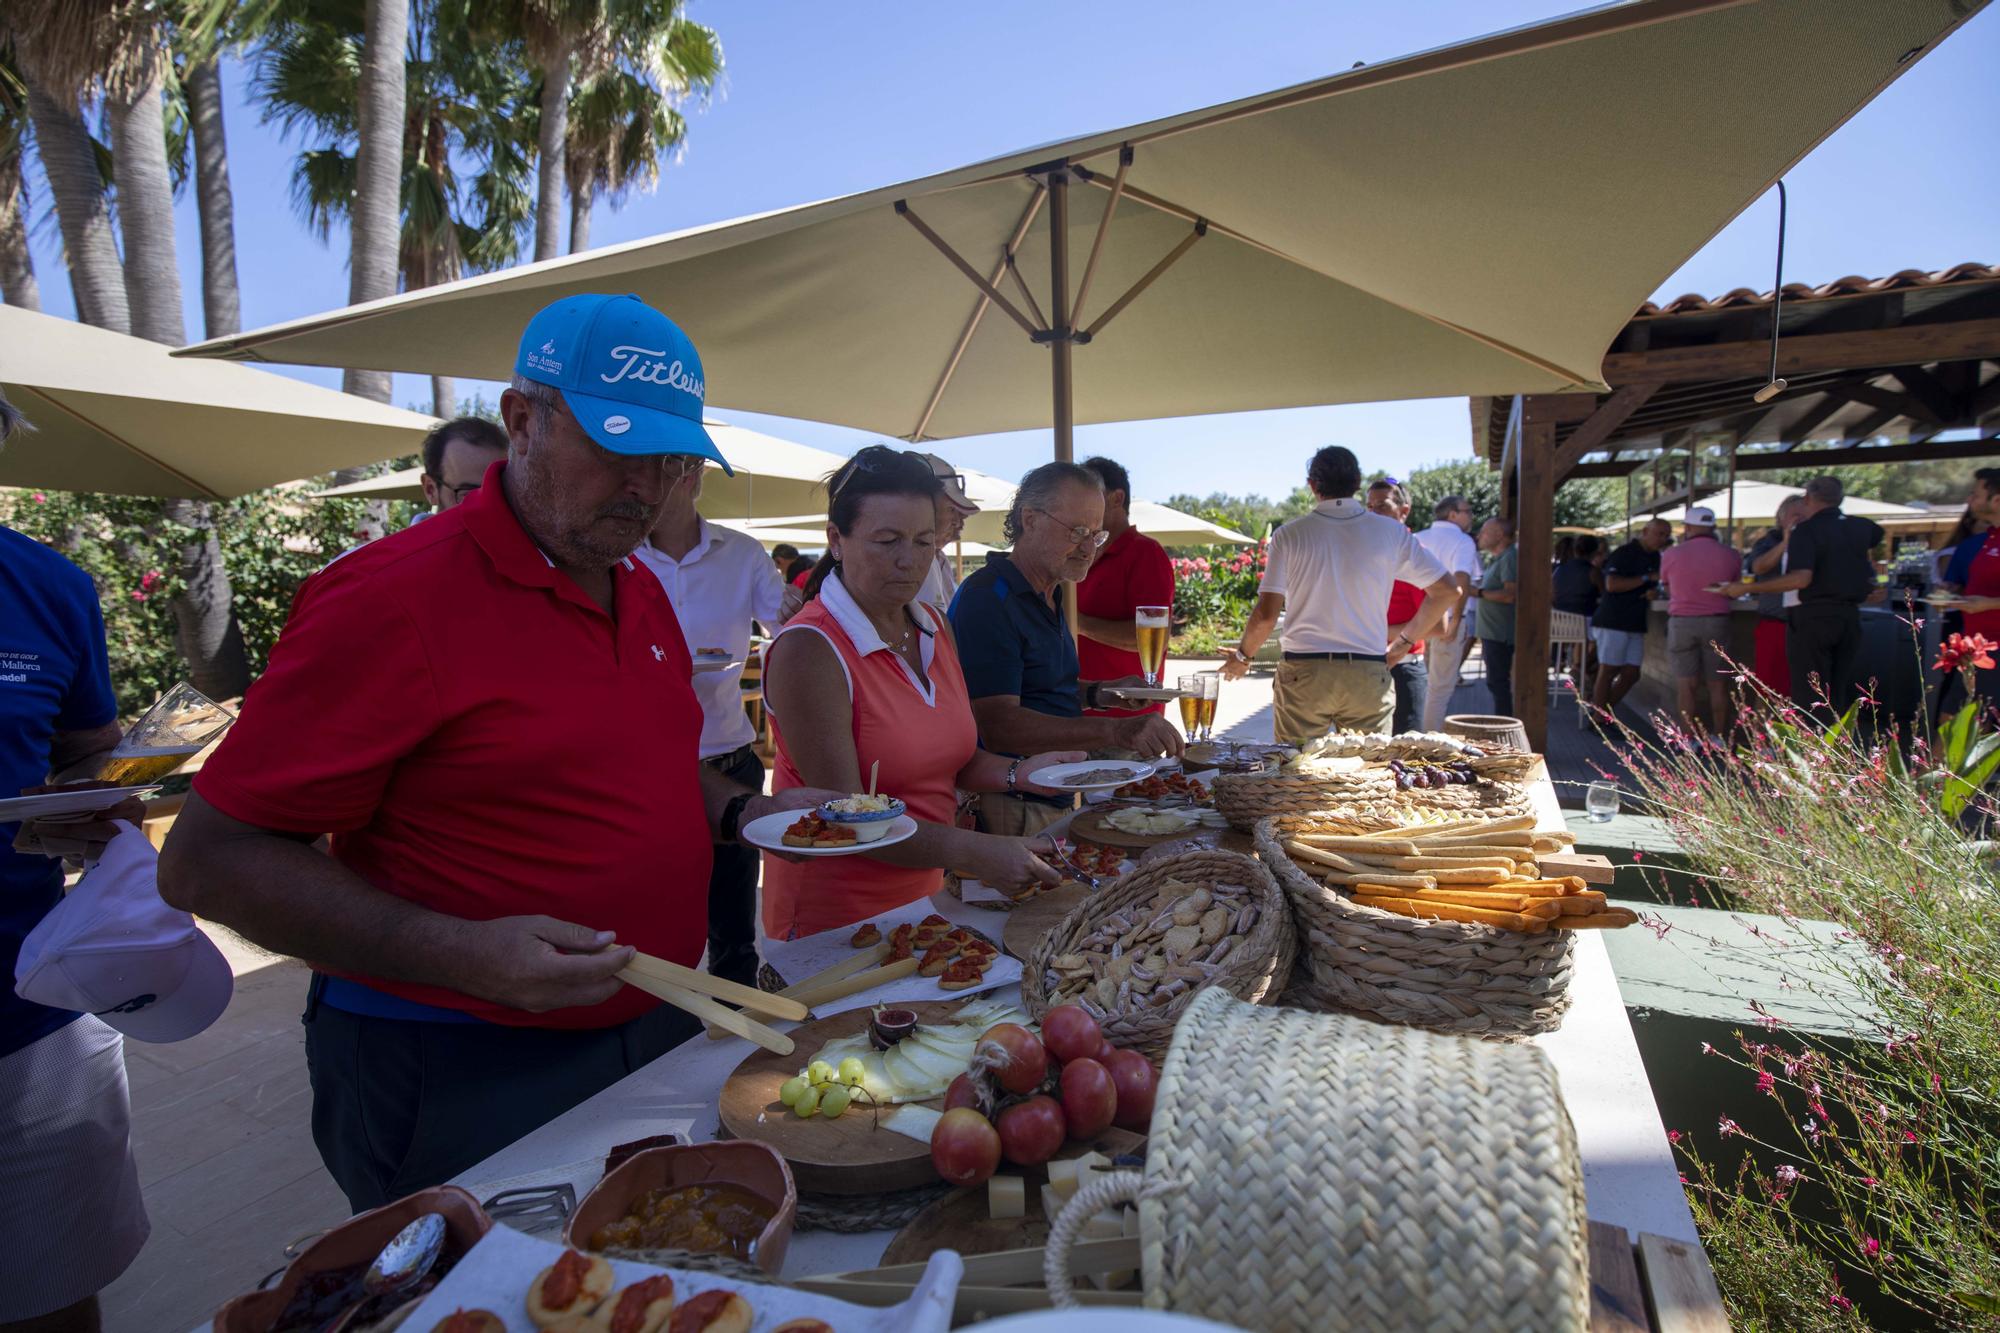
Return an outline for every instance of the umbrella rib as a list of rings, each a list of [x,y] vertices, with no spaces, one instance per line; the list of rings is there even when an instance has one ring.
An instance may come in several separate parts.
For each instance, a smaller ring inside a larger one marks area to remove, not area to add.
[[[1159,211],[1191,223],[1205,223],[1209,229],[1273,257],[1353,289],[1393,307],[1472,340],[1578,387],[1587,387],[1600,382],[1502,341],[1367,289],[1344,278],[1329,274],[1274,246],[1265,243],[1241,231],[1128,183],[1123,190],[1124,195]],[[1112,184],[1101,174],[1079,166],[1073,172],[1088,183],[1108,191]]]
[[[1071,311],[1072,323],[1080,323],[1083,309],[1110,225],[1124,190],[1127,173],[1134,156],[1132,148],[1127,145],[1121,147],[1118,167],[1110,189],[1110,197],[1101,218]]]
[[[1114,318],[1185,254],[1193,245],[1207,234],[1208,227],[1205,221],[1197,219],[1192,231],[1121,296],[1111,304],[1101,316],[1081,333],[1079,341],[1091,341]]]
[[[970,316],[915,427],[907,438],[913,441],[921,440],[990,303],[983,293],[975,304]],[[993,272],[992,281],[997,283],[1014,252],[1028,232],[1047,194],[1046,186],[1038,182]]]
[[[170,464],[140,448],[103,424],[77,411],[43,391],[31,385],[16,385],[19,389],[112,441],[136,456],[180,481],[194,490],[203,498],[221,500],[226,497],[177,469]]]
[[[895,211],[901,216],[938,250],[991,301],[996,304],[1012,318],[1032,337],[1043,331],[1032,322],[1005,297],[994,283],[984,278],[947,242],[917,216],[904,199],[895,202]]]
[[[1014,249],[1010,247],[1005,254],[1002,262],[1008,274],[1013,280],[1038,325],[1048,327],[1048,322],[1025,279],[1019,271]]]

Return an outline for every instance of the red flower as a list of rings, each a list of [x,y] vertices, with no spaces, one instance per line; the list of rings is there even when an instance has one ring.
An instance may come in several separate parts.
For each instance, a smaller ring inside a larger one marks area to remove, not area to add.
[[[1954,633],[1941,645],[1939,657],[1933,668],[1940,671],[1994,668],[1996,664],[1992,654],[2000,645],[1979,634]]]
[[[1877,1255],[1880,1248],[1879,1241],[1872,1236],[1864,1238],[1862,1247],[1865,1255],[1872,1257]]]
[[[45,493],[39,491],[32,493],[32,502],[38,505],[47,504],[47,499]]]

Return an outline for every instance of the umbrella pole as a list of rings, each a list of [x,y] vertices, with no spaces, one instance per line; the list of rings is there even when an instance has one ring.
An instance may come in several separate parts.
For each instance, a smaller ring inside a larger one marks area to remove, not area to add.
[[[1055,461],[1074,463],[1073,344],[1070,302],[1068,239],[1068,203],[1069,169],[1066,163],[1052,170],[1047,177],[1051,264],[1051,351],[1053,424]],[[1078,604],[1076,584],[1066,582],[1062,584],[1065,612],[1073,639],[1078,636]]]

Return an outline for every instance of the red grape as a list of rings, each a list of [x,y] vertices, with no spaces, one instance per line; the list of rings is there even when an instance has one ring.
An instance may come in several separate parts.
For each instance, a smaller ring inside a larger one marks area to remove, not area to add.
[[[1048,1052],[1039,1039],[1024,1026],[1003,1022],[991,1028],[981,1037],[975,1058],[976,1062],[992,1069],[1000,1086],[1007,1091],[1019,1094],[1032,1092],[1041,1085],[1048,1072]]]
[[[1113,1124],[1118,1104],[1118,1094],[1109,1071],[1095,1059],[1073,1059],[1063,1066],[1059,1078],[1061,1102],[1068,1131],[1071,1137],[1081,1140],[1092,1139]]]
[[[1094,1059],[1099,1063],[1109,1066],[1110,1057],[1114,1054],[1116,1048],[1111,1045],[1108,1040],[1100,1037],[1099,1043],[1095,1051],[1090,1057]]]
[[[1148,1128],[1153,1112],[1158,1082],[1158,1074],[1144,1056],[1134,1050],[1115,1050],[1106,1066],[1116,1090],[1117,1107],[1113,1123],[1122,1128],[1143,1132]]]
[[[1093,1057],[1104,1041],[1101,1029],[1096,1021],[1087,1011],[1076,1005],[1061,1005],[1050,1010],[1041,1022],[1042,1040],[1051,1057],[1060,1063]]]
[[[1062,1106],[1052,1097],[1040,1094],[1008,1107],[1000,1113],[997,1128],[1001,1150],[1009,1162],[1025,1166],[1037,1165],[1049,1161],[1062,1146],[1066,1137],[1066,1126]]]
[[[934,1130],[930,1145],[933,1164],[942,1178],[958,1187],[981,1184],[994,1174],[1001,1157],[1002,1139],[995,1126],[976,1110],[965,1106],[946,1111]]]

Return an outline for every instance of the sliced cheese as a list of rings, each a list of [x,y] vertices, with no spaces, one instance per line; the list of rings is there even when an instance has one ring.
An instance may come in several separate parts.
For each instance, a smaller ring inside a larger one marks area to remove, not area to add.
[[[1076,1191],[1096,1178],[1096,1172],[1110,1168],[1111,1160],[1098,1152],[1089,1152],[1071,1161],[1062,1163],[1053,1162],[1049,1164],[1050,1183],[1067,1201]],[[1064,1168],[1059,1174],[1058,1167]]]
[[[918,1105],[902,1105],[883,1117],[881,1123],[883,1127],[928,1145],[942,1116],[942,1112]]]
[[[1077,1178],[1078,1162],[1075,1158],[1065,1160],[1053,1160],[1047,1163],[1048,1189],[1052,1190],[1065,1201],[1072,1196],[1077,1188]]]
[[[988,1179],[989,1217],[993,1219],[1024,1218],[1026,1197],[1025,1182],[1022,1177],[1009,1175],[996,1175]]]

